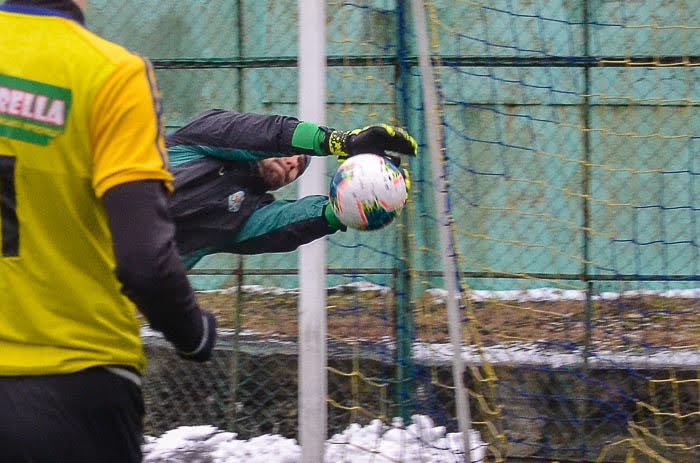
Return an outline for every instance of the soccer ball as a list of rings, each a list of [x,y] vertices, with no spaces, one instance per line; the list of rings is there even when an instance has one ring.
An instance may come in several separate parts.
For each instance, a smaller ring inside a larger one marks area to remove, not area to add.
[[[390,223],[398,216],[404,205],[407,197],[407,191],[404,177],[401,172],[393,163],[381,156],[373,154],[359,154],[349,158],[340,165],[330,184],[329,200],[332,210],[338,219],[347,227],[362,230],[374,230],[382,228]]]

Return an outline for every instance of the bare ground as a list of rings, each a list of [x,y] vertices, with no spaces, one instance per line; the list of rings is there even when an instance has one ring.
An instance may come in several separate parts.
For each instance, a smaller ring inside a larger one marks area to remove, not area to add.
[[[544,341],[582,344],[586,342],[586,326],[590,325],[590,342],[600,348],[616,348],[648,345],[679,348],[700,347],[700,300],[644,296],[620,298],[608,301],[594,301],[588,309],[584,301],[547,301],[537,302],[487,301],[480,302],[466,301],[462,326],[465,340],[472,342],[478,341],[486,345],[515,341],[526,342]],[[199,292],[197,297],[201,305],[217,314],[222,327],[234,328],[239,321],[241,329],[254,331],[262,334],[293,338],[297,337],[297,297],[293,294],[272,294],[217,292]],[[374,291],[330,293],[327,302],[328,335],[332,338],[374,340],[383,338],[396,339],[396,325],[402,326],[391,295]],[[412,316],[415,324],[415,339],[427,342],[448,342],[447,318],[445,305],[427,294],[413,302]]]

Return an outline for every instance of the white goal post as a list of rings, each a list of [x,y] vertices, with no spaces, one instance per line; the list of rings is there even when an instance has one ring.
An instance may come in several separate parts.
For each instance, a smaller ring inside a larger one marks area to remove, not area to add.
[[[298,391],[299,405],[299,438],[302,449],[302,463],[316,463],[324,461],[324,450],[327,426],[327,398],[326,305],[325,237],[300,247],[299,254],[299,349]],[[325,31],[325,0],[298,0],[299,30],[298,97],[299,119],[325,125],[326,80]],[[315,194],[326,194],[324,158],[314,158],[300,180],[298,193],[299,197]]]

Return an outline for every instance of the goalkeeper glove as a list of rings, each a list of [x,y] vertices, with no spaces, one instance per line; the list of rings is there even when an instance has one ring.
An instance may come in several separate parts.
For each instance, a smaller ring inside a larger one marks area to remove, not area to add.
[[[407,198],[411,188],[411,181],[409,171],[405,168],[400,168],[401,171],[404,178],[404,181],[406,189],[406,196]]]
[[[192,352],[185,352],[178,349],[177,352],[178,356],[186,360],[189,360],[197,362],[204,362],[211,359],[217,336],[216,323],[216,318],[212,313],[204,311],[202,313],[202,337],[198,346]]]
[[[347,228],[334,213],[329,203],[325,203],[323,210],[323,215],[330,229],[334,231],[334,232],[338,230],[346,232]]]
[[[323,152],[327,155],[334,155],[338,157],[339,162],[343,162],[347,158],[357,154],[371,153],[388,157],[395,165],[400,166],[400,158],[390,152],[415,156],[417,152],[417,144],[414,138],[404,129],[383,124],[379,124],[349,131],[345,131],[323,128],[325,135],[321,145]]]

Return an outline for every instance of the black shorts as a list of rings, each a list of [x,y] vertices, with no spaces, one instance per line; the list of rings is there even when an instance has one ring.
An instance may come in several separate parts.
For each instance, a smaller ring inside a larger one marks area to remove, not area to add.
[[[139,378],[133,373],[119,375],[102,367],[95,367],[71,374],[61,375],[6,377],[0,376],[0,462],[31,462],[35,463],[52,462],[129,463],[142,461],[141,447],[143,436],[144,405],[141,389],[135,382],[125,377]],[[113,369],[118,373],[125,370]]]

